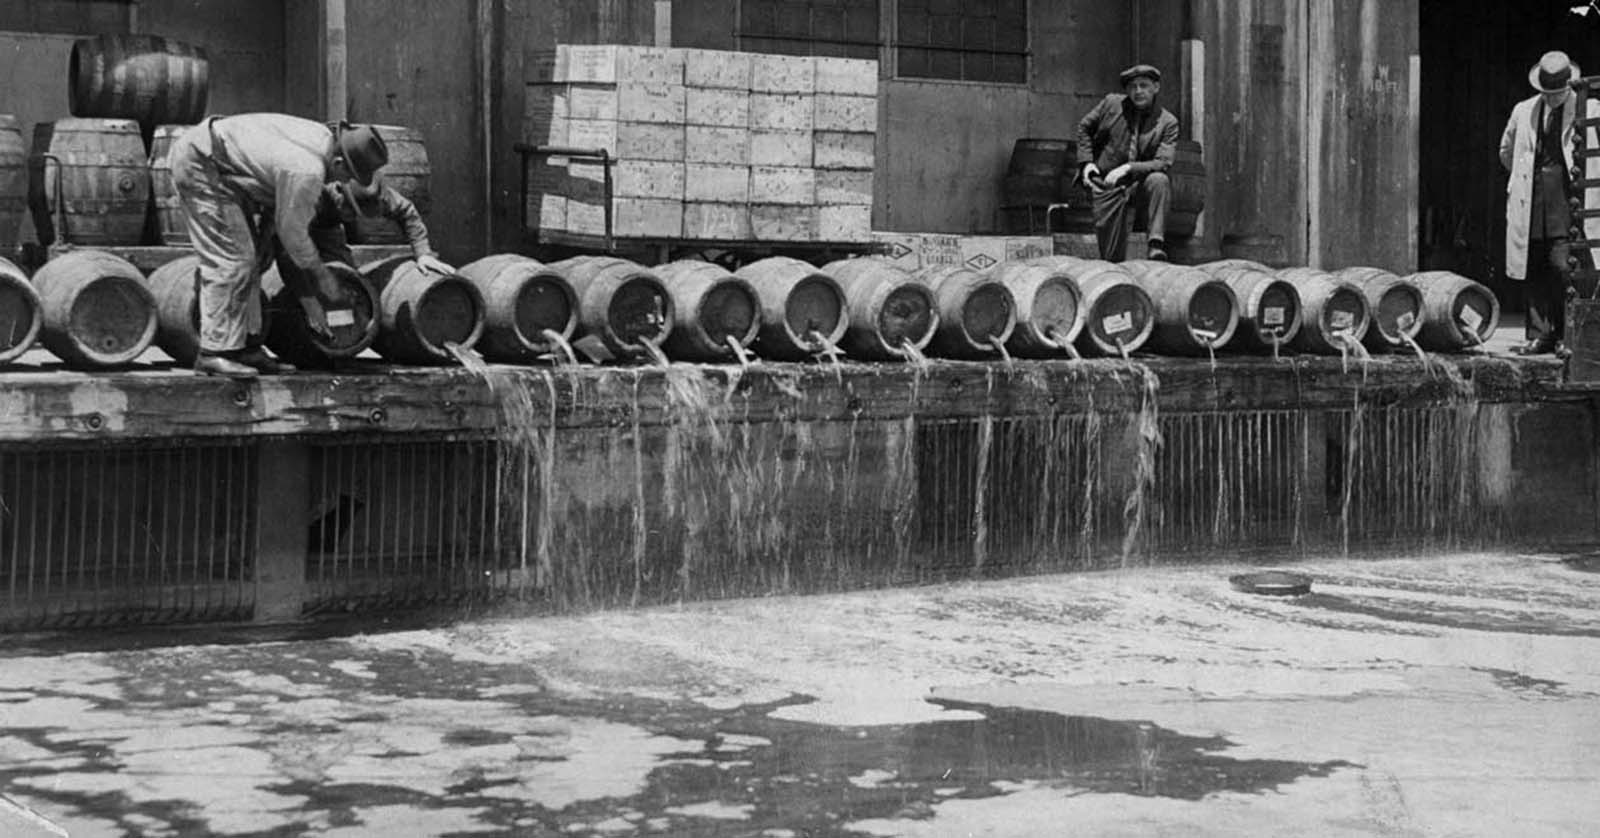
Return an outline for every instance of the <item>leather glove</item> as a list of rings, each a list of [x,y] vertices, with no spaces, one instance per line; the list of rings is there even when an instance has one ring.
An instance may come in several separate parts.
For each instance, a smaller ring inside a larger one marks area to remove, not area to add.
[[[422,270],[435,273],[447,275],[452,275],[457,272],[452,266],[433,255],[424,255],[415,260],[416,265]]]

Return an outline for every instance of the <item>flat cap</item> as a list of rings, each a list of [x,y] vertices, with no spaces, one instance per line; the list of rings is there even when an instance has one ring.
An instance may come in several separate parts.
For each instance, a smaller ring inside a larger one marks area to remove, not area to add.
[[[1157,83],[1161,82],[1161,73],[1157,68],[1151,65],[1142,63],[1131,66],[1120,73],[1120,81],[1124,86],[1136,78],[1145,77]]]

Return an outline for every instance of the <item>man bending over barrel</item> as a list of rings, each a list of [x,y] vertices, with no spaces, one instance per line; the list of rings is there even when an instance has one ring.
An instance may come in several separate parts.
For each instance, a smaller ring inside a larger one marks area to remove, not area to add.
[[[261,373],[293,372],[293,367],[270,358],[261,346],[260,271],[273,254],[272,238],[275,230],[288,257],[313,283],[299,294],[311,330],[328,335],[326,308],[338,308],[343,301],[342,289],[322,261],[308,232],[326,183],[350,180],[369,185],[378,169],[387,163],[387,148],[372,126],[328,125],[284,114],[259,113],[207,119],[175,140],[169,155],[174,186],[185,211],[189,234],[198,258],[200,352],[194,367],[202,374],[247,378]]]
[[[1128,210],[1130,201],[1145,212],[1148,221],[1149,259],[1166,260],[1164,236],[1171,184],[1166,173],[1174,160],[1180,125],[1172,113],[1154,104],[1160,89],[1161,72],[1149,64],[1136,64],[1119,74],[1125,94],[1109,94],[1079,122],[1077,139],[1080,167],[1078,176],[1091,192],[1093,217],[1101,258],[1115,262],[1123,261],[1134,217]]]
[[[353,181],[338,181],[325,186],[310,227],[310,235],[324,262],[342,262],[356,268],[350,242],[359,243],[359,220],[382,218],[398,226],[402,230],[419,268],[437,273],[454,274],[455,268],[440,259],[431,246],[427,227],[414,203],[397,191],[385,185],[380,172],[367,186]],[[280,273],[286,273],[283,257],[279,256]]]

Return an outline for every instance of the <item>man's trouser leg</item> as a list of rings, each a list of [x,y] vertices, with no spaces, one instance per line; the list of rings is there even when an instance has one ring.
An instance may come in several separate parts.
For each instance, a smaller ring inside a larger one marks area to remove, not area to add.
[[[1529,242],[1528,273],[1525,283],[1525,297],[1528,309],[1524,335],[1530,341],[1554,342],[1562,340],[1564,329],[1564,309],[1568,272],[1566,261],[1569,249],[1564,239],[1536,239]]]
[[[257,244],[239,194],[224,182],[214,164],[181,136],[171,151],[172,181],[185,211],[189,235],[199,262],[198,298],[200,351],[205,354],[227,354],[245,347],[248,335],[260,333],[262,324],[256,266]]]
[[[1124,262],[1132,218],[1128,212],[1129,190],[1123,185],[1102,190],[1092,195],[1092,211],[1099,250],[1102,259],[1113,262]]]
[[[1164,172],[1152,172],[1144,177],[1137,186],[1138,201],[1142,206],[1147,220],[1148,238],[1152,242],[1166,242],[1165,227],[1170,201],[1171,188],[1169,176]]]

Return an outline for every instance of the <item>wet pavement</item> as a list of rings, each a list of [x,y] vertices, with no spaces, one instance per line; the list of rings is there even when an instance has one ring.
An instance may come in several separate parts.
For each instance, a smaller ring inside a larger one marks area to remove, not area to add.
[[[18,805],[79,836],[692,835],[696,836],[1381,835],[1589,835],[1599,818],[1600,577],[1575,556],[1477,554],[1398,560],[1324,560],[1293,565],[1316,580],[1309,596],[1265,597],[1233,590],[1227,579],[1244,565],[1148,568],[813,597],[777,597],[566,617],[490,616],[429,628],[278,639],[250,632],[189,631],[4,638],[0,658],[0,835],[23,834]]]

